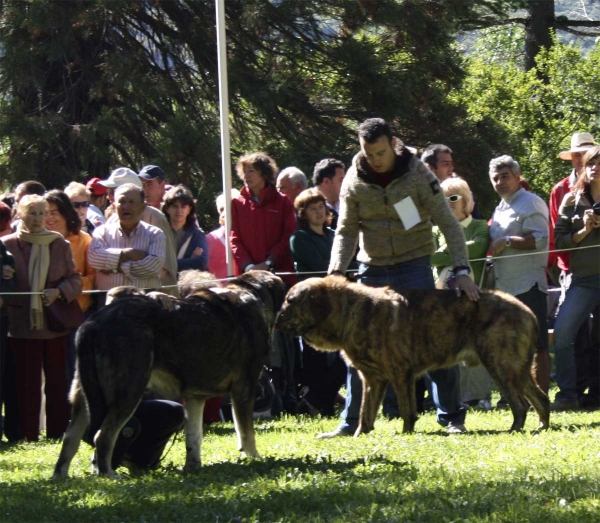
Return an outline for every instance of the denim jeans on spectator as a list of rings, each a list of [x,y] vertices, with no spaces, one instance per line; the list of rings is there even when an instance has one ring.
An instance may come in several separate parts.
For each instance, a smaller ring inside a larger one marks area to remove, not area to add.
[[[435,289],[430,257],[427,256],[392,266],[379,267],[362,264],[359,269],[360,282],[368,286],[375,287],[388,286],[397,291],[408,288],[415,289]],[[437,370],[429,373],[431,381],[431,389],[436,410],[438,423],[445,427],[449,422],[457,423],[464,423],[466,410],[460,401],[460,383],[458,367]],[[346,404],[341,416],[343,421],[339,428],[353,434],[358,425],[362,394],[362,383],[356,369],[349,367],[346,387],[347,391]],[[395,393],[392,387],[388,385],[384,401],[384,409],[397,404]]]
[[[584,322],[588,320],[590,314],[600,303],[600,274],[578,278],[573,278],[564,302],[561,306],[554,328],[554,345],[557,383],[560,389],[556,396],[556,401],[577,401],[577,381],[574,345],[578,330]],[[593,321],[600,321],[597,317]]]

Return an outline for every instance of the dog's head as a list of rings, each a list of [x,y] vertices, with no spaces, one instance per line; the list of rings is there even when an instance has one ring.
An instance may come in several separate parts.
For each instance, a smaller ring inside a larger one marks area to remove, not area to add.
[[[181,271],[178,277],[178,285],[180,298],[184,298],[191,295],[195,292],[218,285],[215,281],[216,278],[211,272],[190,269],[189,270]]]
[[[264,308],[267,315],[268,324],[272,327],[277,313],[281,307],[284,301],[286,288],[282,279],[268,271],[256,270],[251,270],[241,275],[230,282],[231,285],[245,289],[255,295],[264,304]]]
[[[105,305],[108,305],[117,299],[121,299],[133,296],[143,296],[145,295],[144,291],[132,286],[119,286],[113,288],[107,292],[106,300]]]
[[[328,290],[328,284],[333,278],[310,278],[293,286],[288,292],[276,322],[276,328],[281,331],[298,336],[302,336],[321,323],[331,314],[333,308]]]

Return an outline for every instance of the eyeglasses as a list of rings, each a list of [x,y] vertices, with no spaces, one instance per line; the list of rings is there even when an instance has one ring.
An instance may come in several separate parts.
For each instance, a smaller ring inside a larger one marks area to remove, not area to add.
[[[462,199],[463,198],[462,195],[454,194],[455,195],[447,196],[446,199],[450,202],[456,202]]]
[[[72,202],[72,204],[75,209],[84,208],[88,208],[90,205],[90,201],[86,201],[82,202]]]

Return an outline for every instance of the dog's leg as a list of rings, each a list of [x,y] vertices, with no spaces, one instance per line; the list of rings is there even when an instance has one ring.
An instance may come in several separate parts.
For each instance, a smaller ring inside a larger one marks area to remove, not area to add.
[[[186,424],[186,460],[184,470],[187,474],[200,468],[201,464],[201,451],[203,423],[203,412],[206,399],[190,398],[185,397]]]
[[[247,456],[252,457],[260,457],[256,447],[254,428],[253,410],[254,408],[254,392],[252,392],[252,400],[245,398],[241,399],[239,394],[232,390],[231,395],[234,424],[238,438],[238,449]]]
[[[543,430],[549,428],[550,408],[550,401],[548,397],[536,383],[532,373],[527,373],[527,375],[524,379],[524,394],[538,414],[539,418],[539,423],[538,430]]]
[[[82,438],[89,423],[85,397],[80,388],[74,389],[74,393],[72,399],[72,405],[71,420],[67,429],[62,445],[61,451],[53,473],[53,478],[67,477],[71,462],[77,451]]]
[[[524,425],[528,408],[528,404],[522,390],[522,381],[520,376],[522,373],[516,366],[515,362],[506,362],[497,360],[495,365],[490,363],[485,353],[480,353],[482,362],[497,385],[509,405],[513,415],[513,423],[509,431],[521,431]]]
[[[111,478],[118,478],[112,468],[112,458],[115,445],[120,432],[134,412],[141,399],[141,396],[137,403],[129,408],[119,405],[118,408],[114,406],[110,407],[100,429],[97,433],[94,439],[96,450],[98,473],[100,475],[105,475]]]
[[[400,414],[403,420],[403,433],[413,433],[415,425],[418,418],[416,402],[415,377],[412,371],[400,368],[395,373],[392,380],[392,384],[396,393]]]
[[[372,431],[374,427],[374,423],[380,406],[382,402],[386,387],[388,382],[378,376],[366,375],[360,373],[363,384],[363,390],[359,424],[357,429],[354,434],[354,438],[363,433],[368,433]]]

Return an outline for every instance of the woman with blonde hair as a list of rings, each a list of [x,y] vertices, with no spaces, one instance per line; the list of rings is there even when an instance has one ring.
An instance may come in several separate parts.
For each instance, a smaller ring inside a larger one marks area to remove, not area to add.
[[[90,214],[89,211],[91,203],[90,193],[86,186],[77,182],[72,182],[64,188],[64,192],[70,200],[79,217],[81,224],[81,230],[91,235],[94,229],[103,223],[103,222],[96,217],[93,221],[89,219]]]
[[[440,186],[456,219],[461,223],[465,235],[468,252],[469,260],[485,258],[490,239],[487,221],[474,219],[471,215],[474,208],[474,201],[472,193],[466,181],[456,176],[445,180]],[[432,264],[437,288],[444,288],[443,284],[451,279],[452,262],[446,241],[438,226],[433,228],[433,233],[436,250],[432,258]],[[479,284],[486,261],[471,262],[472,272],[475,283]]]
[[[469,260],[480,259],[485,259],[490,239],[488,226],[485,220],[477,220],[471,216],[474,206],[473,195],[466,181],[456,176],[445,180],[440,185],[455,217],[462,225],[465,236]],[[462,362],[459,366],[460,375],[461,399],[463,403],[474,405],[485,410],[491,410],[491,393],[493,385],[493,381],[484,367],[469,367]],[[445,238],[438,227],[433,227],[433,234],[436,251],[432,257],[432,265],[437,288],[444,289],[453,288],[452,262]],[[485,261],[470,262],[474,280],[479,286],[485,265]]]
[[[224,194],[219,194],[216,199],[216,205],[219,215],[219,227],[206,235],[209,252],[208,265],[208,271],[212,273],[216,278],[221,279],[231,276],[228,272],[226,260],[226,251],[227,241],[225,223],[225,198]],[[231,199],[240,197],[240,192],[236,189],[231,189]],[[233,264],[233,269],[234,273],[239,273],[234,259]]]
[[[68,390],[65,370],[66,358],[67,332],[51,331],[45,317],[45,309],[56,301],[71,302],[81,294],[82,284],[81,275],[77,272],[69,244],[59,233],[45,229],[46,202],[40,195],[26,195],[20,200],[16,213],[21,220],[17,232],[1,239],[14,257],[16,270],[15,275],[16,291],[23,294],[5,297],[9,313],[9,338],[16,365],[17,390],[20,422],[26,439],[30,441],[38,441],[41,403],[42,367],[45,377],[47,438],[61,438],[67,426],[70,412],[67,398]]]

